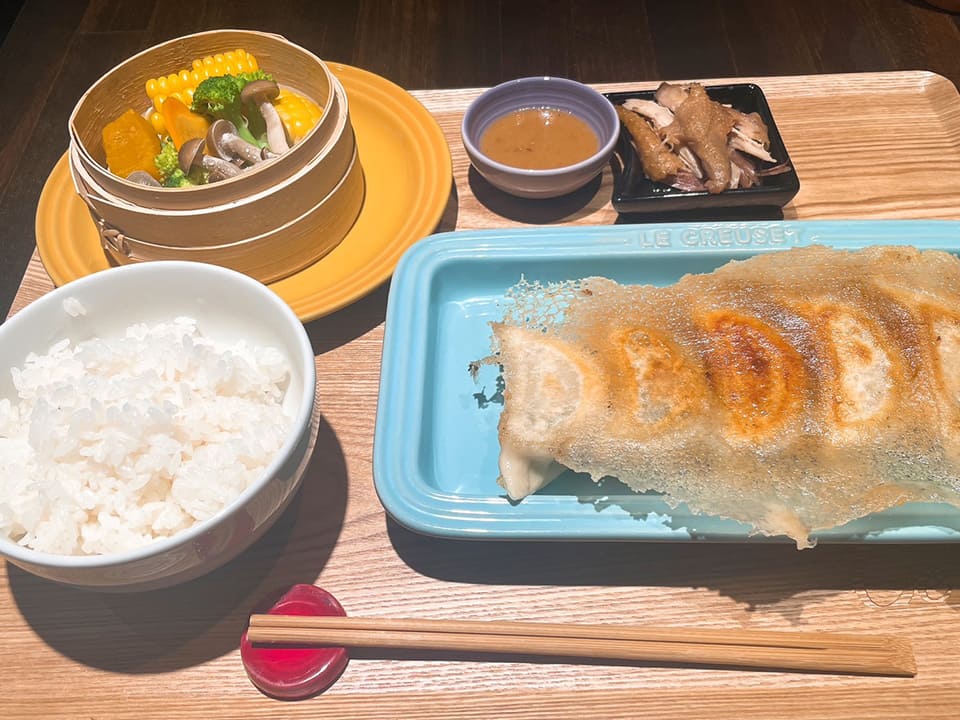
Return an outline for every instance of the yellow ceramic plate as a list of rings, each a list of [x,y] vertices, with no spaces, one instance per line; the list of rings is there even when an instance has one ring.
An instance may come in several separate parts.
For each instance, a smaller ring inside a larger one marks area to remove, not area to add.
[[[330,70],[341,80],[348,97],[350,113],[366,181],[366,195],[360,216],[340,245],[308,268],[269,285],[305,322],[335,311],[367,294],[390,277],[400,256],[411,244],[431,233],[439,223],[452,189],[452,163],[449,149],[438,123],[420,103],[400,87],[379,76],[351,66],[329,63]],[[76,195],[65,154],[56,164],[40,196],[36,220],[37,251],[49,275],[57,286],[110,266],[84,202]]]

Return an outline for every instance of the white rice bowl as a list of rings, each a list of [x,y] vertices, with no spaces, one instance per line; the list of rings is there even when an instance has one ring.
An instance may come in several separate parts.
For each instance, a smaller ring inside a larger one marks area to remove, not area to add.
[[[12,374],[20,401],[0,400],[0,532],[22,545],[45,552],[61,554],[102,554],[131,550],[179,532],[218,513],[256,480],[282,445],[292,420],[281,406],[289,373],[288,362],[276,348],[251,347],[243,340],[231,346],[202,336],[194,319],[181,316],[168,323],[132,325],[118,338],[93,338],[74,345],[65,339],[40,356],[32,352]],[[74,297],[63,302],[66,312],[83,307]]]
[[[302,325],[290,308],[266,287],[239,273],[210,265],[170,261],[113,268],[73,282],[37,300],[0,328],[0,553],[27,570],[62,582],[116,589],[142,589],[181,582],[222,564],[253,542],[283,510],[298,485],[315,442],[317,428],[314,357]]]

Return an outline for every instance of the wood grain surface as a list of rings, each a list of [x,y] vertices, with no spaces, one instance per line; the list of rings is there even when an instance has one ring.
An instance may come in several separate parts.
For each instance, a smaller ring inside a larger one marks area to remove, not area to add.
[[[4,2],[1,18],[14,20],[0,50],[0,104],[0,308],[8,310],[33,251],[33,218],[44,180],[67,147],[67,117],[82,93],[115,64],[152,45],[185,34],[217,28],[247,28],[279,33],[324,58],[368,69],[408,89],[447,89],[486,86],[524,75],[552,74],[592,83],[671,80],[699,77],[778,76],[900,70],[930,70],[960,85],[960,15],[946,13],[921,0],[602,0],[526,0],[520,3],[501,0],[350,0],[343,2],[288,0],[218,2],[211,0],[20,0],[19,14]],[[840,166],[854,175],[841,184],[848,185],[863,168]],[[908,118],[913,109],[910,101],[896,113]]]
[[[5,631],[0,650],[0,716],[7,718],[218,718],[222,717],[463,718],[859,718],[956,717],[960,694],[960,545],[886,546],[838,545],[797,552],[791,545],[762,545],[451,541],[422,537],[387,518],[372,486],[371,458],[386,290],[384,286],[350,307],[307,325],[317,358],[323,419],[318,444],[298,500],[266,536],[242,556],[209,576],[168,590],[132,595],[94,593],[55,585],[8,565],[0,571],[0,622]],[[649,666],[627,662],[570,663],[542,658],[357,650],[339,682],[320,696],[296,704],[270,700],[254,689],[245,676],[236,647],[247,616],[260,603],[298,582],[319,584],[335,594],[350,615],[593,622],[906,635],[913,641],[919,673],[912,679]],[[960,218],[960,99],[952,82],[927,71],[757,79],[766,93],[801,179],[801,192],[784,213],[789,218],[867,217]],[[524,203],[499,196],[470,173],[457,133],[462,110],[477,89],[415,92],[440,122],[453,154],[456,200],[440,229],[616,221],[608,204],[609,176],[570,204]],[[37,256],[33,256],[15,299],[14,311],[52,288]],[[643,83],[602,85],[601,90],[651,86]]]

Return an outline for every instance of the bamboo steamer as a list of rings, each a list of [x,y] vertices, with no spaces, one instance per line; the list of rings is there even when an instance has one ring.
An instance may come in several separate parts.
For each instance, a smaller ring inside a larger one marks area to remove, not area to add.
[[[322,60],[278,35],[246,30],[217,30],[182,37],[157,45],[130,58],[106,73],[81,97],[70,116],[70,172],[78,193],[85,201],[99,229],[104,250],[117,262],[125,263],[151,259],[193,259],[231,267],[267,283],[298,271],[328,253],[342,240],[360,212],[364,196],[363,173],[349,116],[348,100],[344,88]],[[152,106],[143,88],[148,79],[190,67],[192,59],[243,48],[283,86],[310,97],[323,108],[323,115],[311,132],[280,157],[245,170],[239,177],[202,186],[172,189],[143,186],[111,174],[106,167],[101,135],[104,126],[129,108],[145,113]]]

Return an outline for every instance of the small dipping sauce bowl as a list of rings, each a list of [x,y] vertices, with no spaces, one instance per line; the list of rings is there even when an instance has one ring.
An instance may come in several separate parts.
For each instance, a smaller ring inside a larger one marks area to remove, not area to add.
[[[600,173],[609,161],[619,136],[620,125],[616,110],[607,98],[587,85],[564,78],[545,76],[521,78],[504,82],[485,91],[468,106],[461,125],[461,136],[466,152],[477,171],[494,186],[510,194],[526,198],[552,198],[570,193],[584,186]],[[598,150],[581,162],[549,169],[525,169],[496,161],[481,151],[481,141],[484,134],[496,120],[508,114],[529,108],[550,108],[569,113],[583,121],[597,136]]]

